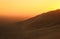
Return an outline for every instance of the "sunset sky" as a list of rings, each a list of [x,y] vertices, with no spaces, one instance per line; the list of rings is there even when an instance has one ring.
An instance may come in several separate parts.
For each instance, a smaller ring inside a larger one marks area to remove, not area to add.
[[[41,14],[43,12],[51,11],[52,10],[59,9],[60,7],[60,0],[0,0],[0,16],[8,16],[13,17],[11,16],[15,17],[28,18],[29,18],[36,15]]]

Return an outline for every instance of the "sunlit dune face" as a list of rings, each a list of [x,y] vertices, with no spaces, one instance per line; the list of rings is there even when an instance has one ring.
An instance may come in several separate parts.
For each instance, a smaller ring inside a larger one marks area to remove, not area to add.
[[[54,10],[58,8],[60,9],[60,6],[59,5],[60,5],[60,0],[0,0],[0,15],[11,16],[12,17],[13,16],[13,17],[16,17],[17,16],[17,17],[21,17],[21,18],[29,18],[37,15],[43,13],[43,12],[47,12],[47,11]],[[59,7],[58,6],[59,6]]]

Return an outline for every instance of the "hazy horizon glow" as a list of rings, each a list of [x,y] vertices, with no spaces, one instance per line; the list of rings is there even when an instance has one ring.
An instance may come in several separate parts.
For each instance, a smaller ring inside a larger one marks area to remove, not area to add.
[[[40,14],[44,12],[51,11],[49,10],[54,10],[60,8],[60,0],[0,0],[0,15],[3,15],[8,16],[6,15],[11,16],[20,16],[22,19],[22,17],[27,18],[34,16],[38,14]]]

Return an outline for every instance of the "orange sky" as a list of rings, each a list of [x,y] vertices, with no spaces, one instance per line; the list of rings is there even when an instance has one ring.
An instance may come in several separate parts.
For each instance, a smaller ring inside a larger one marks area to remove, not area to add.
[[[0,15],[3,16],[9,16],[13,17],[11,16],[15,17],[28,18],[29,18],[38,14],[42,14],[40,13],[45,12],[52,10],[54,10],[60,8],[60,0],[0,0]]]

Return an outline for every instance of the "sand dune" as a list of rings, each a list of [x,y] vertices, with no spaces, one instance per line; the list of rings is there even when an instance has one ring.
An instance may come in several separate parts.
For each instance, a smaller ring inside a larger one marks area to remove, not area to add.
[[[42,14],[27,20],[19,22],[12,24],[2,24],[2,26],[0,22],[0,39],[60,39],[60,10],[58,10],[60,9],[48,12]]]

